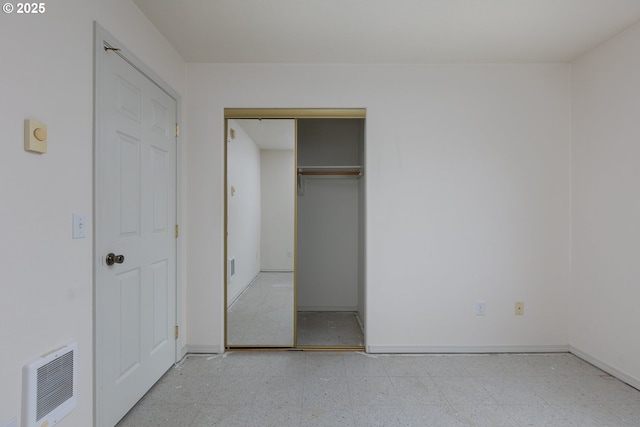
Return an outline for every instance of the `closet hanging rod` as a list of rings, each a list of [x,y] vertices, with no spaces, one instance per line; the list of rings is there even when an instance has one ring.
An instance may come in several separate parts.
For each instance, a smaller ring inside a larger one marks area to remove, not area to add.
[[[361,171],[346,171],[332,170],[334,171],[328,170],[320,171],[319,169],[314,171],[298,171],[298,175],[303,176],[334,176],[338,175],[351,176],[359,176],[362,174]]]
[[[303,165],[298,165],[298,169],[313,169],[342,169],[349,168],[353,169],[363,167],[360,165]]]
[[[358,170],[362,169],[362,166],[358,165],[344,165],[342,166],[298,166],[298,170],[301,171],[306,169],[309,170],[313,170],[317,169],[322,170]]]

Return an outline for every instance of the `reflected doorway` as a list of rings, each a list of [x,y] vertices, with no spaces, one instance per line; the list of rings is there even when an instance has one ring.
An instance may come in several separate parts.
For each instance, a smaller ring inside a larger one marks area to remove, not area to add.
[[[228,119],[227,127],[227,345],[237,347],[294,347],[294,261],[295,121],[290,119]]]

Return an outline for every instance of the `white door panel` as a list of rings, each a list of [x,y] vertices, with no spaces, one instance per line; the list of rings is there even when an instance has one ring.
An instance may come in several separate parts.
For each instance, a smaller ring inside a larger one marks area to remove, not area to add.
[[[176,287],[176,245],[174,231],[176,220],[176,140],[174,128],[176,121],[176,101],[114,51],[101,50],[102,62],[99,85],[99,136],[96,147],[96,250],[99,261],[96,267],[96,347],[99,352],[97,371],[100,423],[104,427],[113,427],[175,361]],[[108,266],[104,260],[108,253],[124,256],[124,263]]]

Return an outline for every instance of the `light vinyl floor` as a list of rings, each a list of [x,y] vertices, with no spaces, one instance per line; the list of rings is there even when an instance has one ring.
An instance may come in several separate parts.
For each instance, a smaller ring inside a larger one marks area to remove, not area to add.
[[[370,355],[353,352],[324,352],[281,351],[277,352],[229,352],[222,355],[190,355],[169,371],[164,376],[117,426],[124,427],[309,426],[431,426],[438,427],[457,426],[626,427],[640,427],[640,392],[576,357],[568,353],[545,354],[441,355]]]
[[[297,346],[320,346],[343,347],[364,347],[364,334],[356,312],[303,312],[297,312]]]

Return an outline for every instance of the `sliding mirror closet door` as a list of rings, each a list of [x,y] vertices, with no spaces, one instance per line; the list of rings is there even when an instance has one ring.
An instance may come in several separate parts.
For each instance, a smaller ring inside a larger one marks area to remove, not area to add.
[[[294,265],[295,121],[280,119],[227,119],[227,237],[226,241],[227,267],[226,289],[227,303],[226,340],[229,347],[294,347]]]
[[[360,348],[364,346],[364,252],[364,178],[364,119],[299,119],[297,125],[297,263],[296,271],[297,307],[297,345],[303,347]]]

